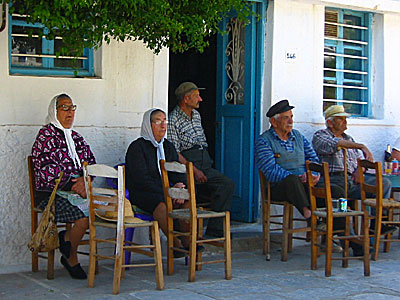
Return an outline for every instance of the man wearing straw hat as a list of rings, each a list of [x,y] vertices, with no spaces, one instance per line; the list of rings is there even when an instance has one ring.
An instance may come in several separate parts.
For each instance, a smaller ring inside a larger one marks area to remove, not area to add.
[[[358,143],[349,135],[344,132],[347,130],[347,118],[351,115],[346,113],[343,106],[339,105],[332,105],[325,110],[324,114],[325,118],[326,128],[316,131],[313,136],[312,144],[321,162],[327,162],[329,165],[329,170],[331,182],[344,188],[344,157],[343,152],[339,149],[343,148],[346,149],[347,154],[348,192],[348,197],[359,200],[361,196],[360,192],[359,175],[357,168],[357,158],[373,161],[373,156],[367,147],[363,143]],[[387,178],[383,178],[383,198],[389,198],[391,191],[391,183]],[[365,179],[367,183],[375,184],[376,177],[372,175],[366,174]],[[383,234],[390,233],[387,231],[394,231],[395,227],[382,225],[382,230]]]

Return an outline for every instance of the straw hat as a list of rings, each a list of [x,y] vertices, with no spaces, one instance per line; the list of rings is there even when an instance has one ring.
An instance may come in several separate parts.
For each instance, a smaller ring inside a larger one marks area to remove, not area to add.
[[[124,203],[124,209],[125,219],[124,217],[125,223],[143,223],[144,221],[138,218],[134,217],[134,215],[130,201],[125,198]],[[95,210],[95,214],[100,218],[106,220],[106,221],[117,222],[118,216],[118,212],[114,211],[103,211]]]
[[[326,109],[324,113],[325,119],[325,120],[331,117],[336,117],[343,116],[347,117],[351,116],[350,114],[346,113],[343,106],[341,105],[332,105]]]

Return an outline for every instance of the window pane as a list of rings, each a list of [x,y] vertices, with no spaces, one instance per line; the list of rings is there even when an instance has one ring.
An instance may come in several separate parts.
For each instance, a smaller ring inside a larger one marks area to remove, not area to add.
[[[27,54],[29,55],[42,54],[42,38],[39,38],[38,33],[39,35],[40,30],[36,28],[25,27],[19,26],[13,26],[12,46],[11,53],[14,54]],[[29,66],[42,67],[42,58],[25,56],[12,56],[12,64],[22,66]],[[29,33],[36,37],[29,38]]]
[[[54,59],[54,67],[71,68],[83,68],[83,63],[82,59],[71,59],[58,58]],[[58,53],[62,56],[69,56],[73,57],[74,54],[71,50],[69,53],[65,53],[65,49],[63,49],[64,45],[65,45],[62,39],[58,38],[57,37],[54,41],[54,54]],[[82,53],[78,53],[78,56],[82,56],[83,51],[79,51]]]
[[[332,71],[324,71],[324,77],[328,80],[330,80],[336,77],[336,72]]]
[[[355,58],[344,58],[344,67],[346,70],[359,71],[363,71],[363,60]],[[345,79],[362,80],[362,76],[363,75],[359,74],[346,73],[344,77]],[[362,52],[357,50],[349,49],[345,49],[345,54],[356,56],[362,56]]]
[[[362,90],[355,89],[351,89],[346,88],[343,92],[343,98],[347,100],[358,100],[362,99]]]
[[[331,68],[335,69],[336,67],[336,57],[334,56],[325,55],[324,58],[324,67],[327,68]]]
[[[324,87],[323,94],[323,98],[326,99],[336,99],[336,88],[334,87]]]
[[[362,113],[362,111],[363,105],[359,104],[352,104],[346,103],[342,106],[344,106],[346,112],[351,114],[354,115],[361,115]]]
[[[57,58],[55,59],[54,60],[54,67],[67,68],[83,68],[83,64],[82,60],[78,59],[67,59]]]

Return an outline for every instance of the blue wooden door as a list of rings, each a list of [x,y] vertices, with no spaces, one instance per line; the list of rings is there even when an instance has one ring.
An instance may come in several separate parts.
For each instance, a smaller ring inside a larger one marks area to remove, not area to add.
[[[216,116],[217,125],[216,130],[216,167],[226,175],[233,179],[235,183],[235,189],[231,212],[233,221],[253,222],[257,219],[258,209],[258,182],[255,177],[254,156],[254,143],[259,131],[259,118],[257,112],[260,106],[264,39],[264,15],[266,8],[266,2],[251,2],[252,10],[259,13],[262,18],[251,17],[250,23],[245,26],[236,18],[234,13],[224,19],[221,26],[230,33],[218,37],[217,54],[217,83]]]

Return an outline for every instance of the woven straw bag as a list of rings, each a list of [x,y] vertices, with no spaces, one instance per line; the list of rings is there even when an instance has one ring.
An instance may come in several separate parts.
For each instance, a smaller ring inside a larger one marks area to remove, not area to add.
[[[31,240],[28,245],[28,248],[34,253],[42,252],[46,252],[50,251],[59,247],[59,243],[57,225],[55,221],[55,205],[54,201],[56,194],[57,189],[63,175],[63,172],[61,172],[59,177],[56,181],[56,184],[53,190],[47,205],[43,213],[39,224]]]

